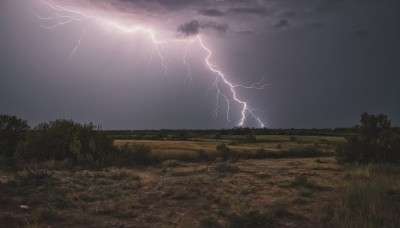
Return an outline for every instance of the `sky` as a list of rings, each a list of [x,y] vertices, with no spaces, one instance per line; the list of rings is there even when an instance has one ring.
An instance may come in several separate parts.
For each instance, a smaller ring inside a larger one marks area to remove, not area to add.
[[[395,126],[400,126],[400,41],[400,2],[396,0],[136,0],[19,0],[0,0],[0,113],[13,115],[28,120],[31,126],[60,118],[72,119],[78,122],[99,124],[105,129],[214,129],[240,126],[276,128],[319,128],[350,127],[357,124],[361,113],[386,114]]]

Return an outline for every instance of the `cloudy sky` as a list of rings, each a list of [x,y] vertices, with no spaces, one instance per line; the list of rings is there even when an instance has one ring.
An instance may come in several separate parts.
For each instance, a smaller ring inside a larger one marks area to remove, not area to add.
[[[363,112],[388,114],[394,125],[400,126],[400,26],[399,1],[395,0],[108,0],[79,1],[75,0],[0,0],[0,113],[12,114],[28,120],[31,125],[59,118],[73,119],[79,122],[93,122],[109,129],[213,128],[227,128],[237,126],[241,121],[244,101],[247,105],[243,126],[260,126],[260,122],[271,128],[312,128],[354,126]],[[208,49],[213,53],[207,66]],[[231,88],[236,92],[236,100]]]

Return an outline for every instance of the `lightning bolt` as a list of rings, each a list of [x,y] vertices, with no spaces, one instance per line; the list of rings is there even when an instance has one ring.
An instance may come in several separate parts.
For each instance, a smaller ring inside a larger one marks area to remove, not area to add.
[[[252,108],[249,104],[238,96],[236,88],[255,89],[264,89],[268,84],[262,84],[264,79],[249,86],[239,85],[233,84],[226,76],[219,67],[211,62],[212,53],[211,49],[207,47],[200,35],[190,39],[178,39],[158,40],[154,32],[151,28],[142,26],[129,27],[103,16],[96,12],[85,12],[72,6],[62,6],[46,0],[40,1],[55,12],[54,16],[48,17],[44,17],[32,12],[38,19],[50,22],[52,25],[40,25],[45,29],[54,29],[70,23],[79,22],[86,22],[83,32],[74,48],[70,54],[70,59],[73,59],[80,47],[88,31],[93,24],[97,24],[104,27],[108,31],[120,31],[126,33],[136,33],[141,32],[147,34],[152,42],[153,46],[147,67],[148,74],[151,74],[149,69],[155,54],[159,57],[165,75],[167,76],[170,68],[170,60],[164,56],[160,48],[161,45],[166,45],[174,43],[181,43],[186,44],[182,63],[187,69],[187,76],[186,80],[190,86],[193,80],[189,62],[187,60],[187,56],[190,46],[196,43],[200,46],[202,50],[206,52],[206,56],[204,61],[205,65],[210,71],[216,75],[215,79],[209,91],[215,89],[217,99],[215,109],[215,117],[218,114],[220,105],[219,102],[221,96],[225,100],[227,105],[226,114],[226,120],[230,122],[231,101],[241,106],[241,117],[237,124],[239,127],[245,124],[248,114],[257,122],[262,129],[265,125],[259,116],[256,115],[256,110]],[[222,86],[226,87],[230,92],[230,96],[222,92],[220,88]]]

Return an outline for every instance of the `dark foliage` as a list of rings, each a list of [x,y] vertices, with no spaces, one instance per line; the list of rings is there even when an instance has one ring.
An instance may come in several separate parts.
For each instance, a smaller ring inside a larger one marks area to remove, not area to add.
[[[222,157],[223,160],[228,160],[228,159],[231,155],[232,154],[230,148],[224,143],[217,145],[216,149],[217,149],[218,154]]]
[[[151,149],[149,146],[141,144],[136,144],[132,145],[126,144],[119,149],[118,150],[116,155],[117,165],[120,166],[132,166],[141,165],[143,166],[152,164],[156,162],[155,158],[152,157],[151,153]]]
[[[81,124],[75,123],[71,120],[60,120],[40,124],[27,134],[27,141],[21,141],[17,148],[16,156],[25,160],[34,160],[38,161],[53,160],[59,160],[57,161],[68,159],[73,163],[86,165],[91,164],[101,164],[105,163],[115,149],[112,140],[106,137],[106,135],[97,127],[92,124]]]
[[[382,114],[378,115],[371,115],[367,113],[362,113],[359,128],[360,132],[355,135],[346,137],[346,143],[342,144],[337,147],[337,160],[344,162],[357,162],[361,163],[378,162],[385,162],[390,161],[395,162],[400,160],[400,138],[395,129],[391,128],[391,123],[387,116]]]
[[[5,115],[0,115],[0,155],[3,155],[9,158],[10,157],[14,156],[19,141],[24,139],[26,133],[30,128],[26,121],[16,117],[17,116]]]

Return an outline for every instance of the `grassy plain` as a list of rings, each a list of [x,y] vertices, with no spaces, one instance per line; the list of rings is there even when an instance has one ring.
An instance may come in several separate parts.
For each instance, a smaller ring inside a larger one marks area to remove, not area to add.
[[[279,152],[291,149],[298,150],[314,147],[322,151],[332,152],[336,144],[345,140],[341,137],[317,136],[284,136],[277,135],[267,136],[257,136],[255,142],[245,144],[241,141],[243,136],[223,136],[217,137],[212,136],[191,138],[184,141],[160,140],[115,140],[115,144],[121,146],[125,144],[145,144],[151,146],[153,156],[168,156],[168,160],[149,166],[127,168],[109,167],[96,170],[69,169],[61,168],[57,162],[48,162],[32,165],[24,170],[13,172],[0,169],[0,227],[395,227],[400,224],[398,216],[400,209],[400,169],[396,166],[346,166],[338,164],[333,156],[262,159],[241,159],[233,161],[223,161],[219,159],[212,161],[186,162],[178,161],[180,156],[191,154],[195,156],[198,150],[217,155],[216,146],[225,142],[232,151],[240,153],[251,153],[262,148],[270,152]]]
[[[153,154],[157,156],[168,156],[173,159],[183,155],[195,155],[200,149],[209,154],[215,154],[217,145],[223,143],[227,144],[232,151],[245,154],[255,152],[256,150],[263,149],[267,151],[272,151],[301,150],[305,148],[315,148],[324,152],[333,152],[336,144],[344,141],[344,137],[332,136],[298,136],[276,135],[262,135],[256,136],[256,141],[250,143],[241,141],[245,140],[245,136],[239,135],[225,135],[221,136],[217,139],[216,140],[214,135],[195,137],[188,140],[178,141],[180,140],[116,140],[114,141],[116,145],[121,146],[125,144],[142,144],[149,145],[152,149]]]

